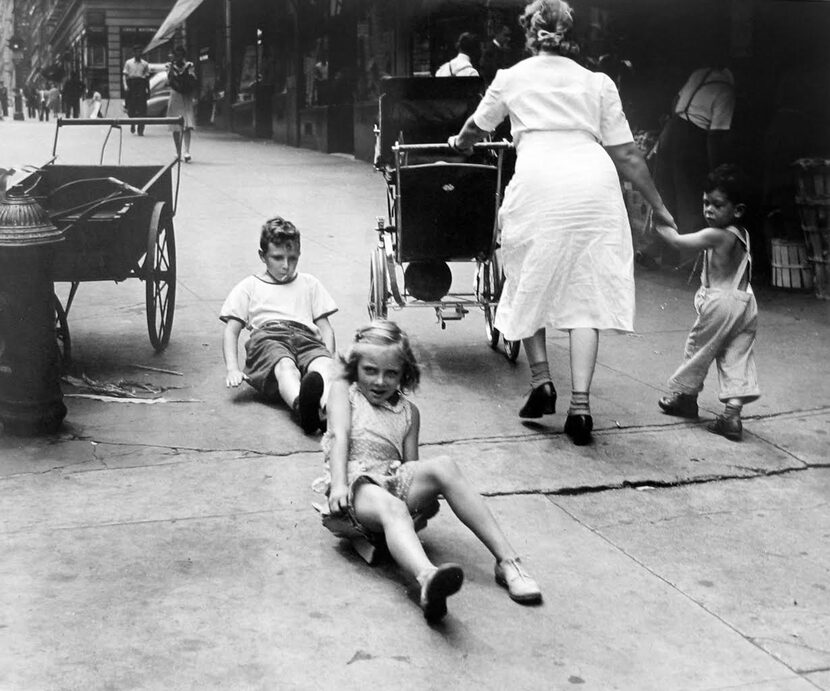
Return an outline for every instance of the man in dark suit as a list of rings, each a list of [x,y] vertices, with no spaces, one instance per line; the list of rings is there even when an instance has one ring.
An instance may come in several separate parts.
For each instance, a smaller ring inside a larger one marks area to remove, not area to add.
[[[511,28],[506,25],[501,25],[495,35],[482,51],[480,74],[488,85],[492,82],[498,70],[511,66],[514,62],[510,48]]]

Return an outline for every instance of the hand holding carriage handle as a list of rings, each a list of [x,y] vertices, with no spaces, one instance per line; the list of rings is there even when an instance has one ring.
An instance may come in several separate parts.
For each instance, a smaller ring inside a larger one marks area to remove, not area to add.
[[[454,151],[463,155],[468,156],[473,155],[473,147],[471,144],[469,147],[463,148],[458,145],[458,135],[453,135],[448,138],[447,143],[450,148]]]

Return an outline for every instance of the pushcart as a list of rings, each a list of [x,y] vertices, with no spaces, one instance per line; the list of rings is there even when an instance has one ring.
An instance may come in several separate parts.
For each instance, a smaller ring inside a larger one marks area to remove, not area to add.
[[[72,359],[68,315],[81,282],[122,280],[137,278],[145,283],[146,323],[152,347],[159,353],[168,345],[172,331],[176,290],[176,251],[173,219],[176,211],[180,178],[180,159],[176,157],[168,163],[159,165],[121,165],[121,128],[130,125],[170,125],[183,127],[183,118],[61,119],[57,121],[51,161],[33,170],[16,185],[18,191],[33,197],[41,203],[53,224],[64,231],[64,241],[55,245],[53,274],[55,282],[66,282],[71,285],[64,305],[55,295],[56,330],[63,361],[67,363]],[[62,127],[108,127],[97,165],[72,165],[58,163],[58,140]],[[104,164],[104,155],[113,132],[118,134],[118,155],[116,164]]]
[[[502,196],[502,171],[504,152],[512,146],[507,142],[484,142],[475,145],[473,157],[461,157],[446,144],[448,137],[458,132],[478,103],[484,90],[483,80],[475,78],[390,77],[381,81],[376,142],[375,168],[383,174],[387,187],[387,218],[377,218],[378,243],[371,256],[368,309],[371,318],[387,318],[389,309],[432,308],[442,329],[448,321],[463,319],[473,308],[483,311],[487,343],[497,350],[501,336],[493,323],[504,280],[499,261],[497,216]],[[469,292],[452,290],[453,278],[449,263],[476,262],[474,284]],[[517,358],[520,343],[502,339],[505,354],[512,362]]]

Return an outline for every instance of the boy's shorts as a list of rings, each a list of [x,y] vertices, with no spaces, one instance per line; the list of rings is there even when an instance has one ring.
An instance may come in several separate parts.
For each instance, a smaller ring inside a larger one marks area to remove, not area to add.
[[[249,379],[249,383],[258,391],[269,399],[279,398],[279,390],[274,373],[274,368],[278,361],[286,357],[291,359],[300,371],[301,376],[305,374],[310,363],[320,357],[333,357],[330,352],[316,334],[303,324],[289,321],[276,321],[267,323],[262,327],[254,330],[245,345],[246,353],[245,373]]]

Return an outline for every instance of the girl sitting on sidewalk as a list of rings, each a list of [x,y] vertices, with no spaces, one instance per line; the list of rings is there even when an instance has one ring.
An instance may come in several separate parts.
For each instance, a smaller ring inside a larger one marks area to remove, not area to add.
[[[517,603],[540,603],[540,588],[524,569],[518,557],[479,494],[471,488],[453,460],[447,457],[418,461],[419,410],[403,393],[415,389],[421,375],[406,335],[394,322],[377,320],[357,332],[340,377],[332,380],[328,404],[328,428],[322,443],[329,474],[315,483],[315,489],[328,495],[328,508],[333,515],[347,514],[355,524],[370,533],[383,535],[392,558],[420,584],[420,604],[428,621],[437,621],[446,614],[446,599],[461,588],[464,573],[458,564],[446,563],[437,566],[429,560],[417,535],[413,516],[421,518],[426,512],[434,515],[437,496],[442,495],[455,513],[496,557],[495,578]]]

